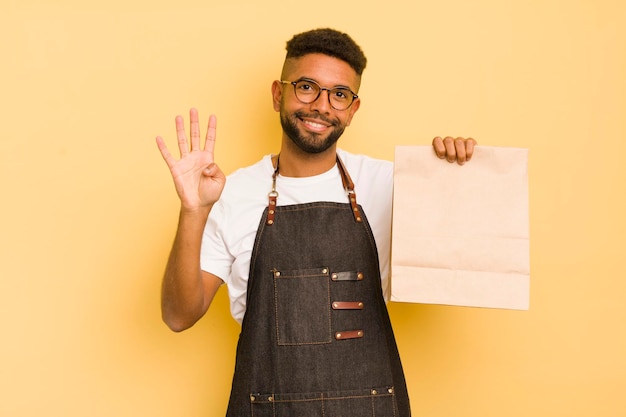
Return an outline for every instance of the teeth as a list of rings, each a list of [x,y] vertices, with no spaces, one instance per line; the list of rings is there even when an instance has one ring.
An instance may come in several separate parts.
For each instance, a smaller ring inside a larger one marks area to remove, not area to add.
[[[324,125],[317,123],[309,121],[304,122],[314,128],[321,128],[325,127]]]

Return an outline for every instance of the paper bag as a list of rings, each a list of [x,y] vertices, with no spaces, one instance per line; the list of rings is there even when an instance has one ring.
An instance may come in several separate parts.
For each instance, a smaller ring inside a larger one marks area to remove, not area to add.
[[[529,309],[529,241],[527,149],[477,146],[471,161],[462,166],[437,159],[431,146],[397,146],[395,157],[392,240],[391,301],[525,310]]]

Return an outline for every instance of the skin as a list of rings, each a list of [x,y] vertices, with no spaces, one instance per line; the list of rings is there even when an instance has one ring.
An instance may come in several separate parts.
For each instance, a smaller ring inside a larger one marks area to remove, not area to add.
[[[292,85],[274,81],[271,88],[274,110],[280,113],[282,119],[287,119],[292,123],[304,142],[310,143],[311,148],[322,143],[338,130],[342,131],[350,125],[353,117],[360,107],[360,98],[356,99],[348,109],[340,111],[333,109],[328,100],[327,91],[323,91],[316,101],[306,105],[297,100]],[[286,59],[281,76],[283,80],[294,81],[305,77],[314,80],[324,87],[345,86],[356,92],[360,85],[360,78],[352,68],[344,61],[321,54],[310,54],[299,58]],[[334,166],[336,157],[336,142],[327,147],[324,151],[314,153],[308,152],[296,143],[283,128],[280,154],[281,174],[286,176],[299,177],[316,175],[325,172]]]
[[[190,109],[190,129],[191,139],[189,147],[185,131],[183,117],[177,116],[175,120],[180,157],[177,161],[170,153],[161,137],[157,137],[157,145],[172,175],[177,193],[181,201],[178,228],[170,254],[162,282],[161,306],[163,321],[174,331],[181,331],[190,327],[204,315],[223,281],[215,275],[200,270],[200,248],[204,226],[212,207],[221,195],[226,179],[223,173],[214,161],[214,149],[216,134],[216,116],[210,116],[204,146],[200,145],[200,133],[198,113],[196,109]]]
[[[462,165],[470,160],[473,154],[474,148],[477,143],[473,138],[453,138],[448,136],[444,138],[438,137],[434,137],[432,144],[436,154],[441,159],[446,159],[447,161],[452,163],[456,161],[460,165]]]
[[[200,250],[203,230],[212,207],[219,199],[227,179],[214,160],[214,149],[216,137],[216,116],[210,116],[205,139],[201,140],[198,110],[191,108],[190,113],[190,139],[187,138],[183,117],[177,115],[175,122],[180,159],[173,157],[161,136],[156,138],[157,145],[170,171],[181,203],[178,227],[162,281],[161,302],[162,318],[172,331],[182,331],[194,325],[206,312],[223,281],[218,277],[200,269]],[[301,177],[317,175],[330,170],[335,164],[337,140],[345,128],[349,126],[360,105],[360,98],[356,99],[348,109],[339,112],[330,106],[326,90],[314,103],[304,104],[296,99],[292,85],[277,80],[272,83],[271,91],[274,110],[279,112],[283,126],[288,123],[289,128],[283,129],[280,154],[280,171],[282,176]],[[321,54],[310,54],[302,57],[286,59],[280,79],[291,81],[306,78],[314,80],[324,87],[345,86],[358,93],[361,78],[345,61]],[[463,164],[471,159],[476,142],[472,139],[435,137],[433,141],[433,149],[439,158]]]

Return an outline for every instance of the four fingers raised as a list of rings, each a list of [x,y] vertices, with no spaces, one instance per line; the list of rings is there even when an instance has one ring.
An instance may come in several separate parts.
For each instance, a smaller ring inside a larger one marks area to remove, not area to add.
[[[188,143],[183,117],[179,115],[175,117],[175,123],[177,140],[180,156],[183,157],[191,151],[200,150],[200,134],[199,117],[197,109],[191,107],[190,112],[190,135],[191,141]],[[204,146],[204,150],[208,151],[213,155],[216,137],[216,127],[217,125],[216,116],[212,114],[209,119],[206,137]],[[157,136],[156,140],[158,148],[167,164],[171,167],[175,160],[165,144],[165,142],[161,136]]]

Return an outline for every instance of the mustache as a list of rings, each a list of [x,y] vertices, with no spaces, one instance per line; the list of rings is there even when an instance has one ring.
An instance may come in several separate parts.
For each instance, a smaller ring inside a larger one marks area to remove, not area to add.
[[[313,119],[317,119],[329,124],[333,126],[337,126],[339,124],[337,120],[331,119],[322,115],[318,113],[307,113],[300,111],[298,111],[293,114],[298,118],[302,119],[304,118]]]

